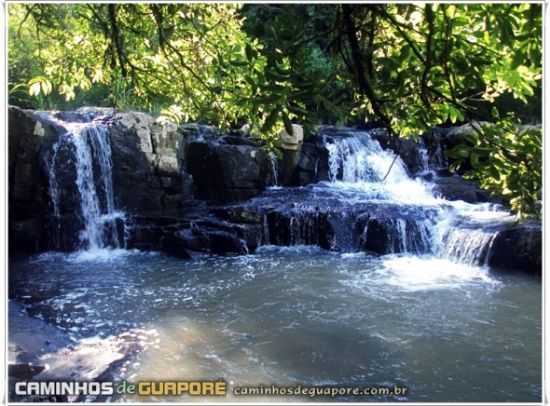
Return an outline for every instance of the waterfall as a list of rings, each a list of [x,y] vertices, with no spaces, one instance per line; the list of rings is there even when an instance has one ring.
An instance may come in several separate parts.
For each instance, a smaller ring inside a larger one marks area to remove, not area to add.
[[[69,123],[50,118],[65,129],[66,133],[61,135],[52,147],[51,159],[48,163],[49,196],[52,204],[52,214],[58,223],[64,221],[60,212],[61,188],[66,185],[59,185],[59,171],[68,171],[58,157],[61,148],[70,151],[75,173],[73,177],[79,200],[78,214],[81,218],[82,226],[78,236],[80,248],[94,250],[109,247],[120,248],[124,246],[125,236],[125,213],[116,210],[115,206],[112,176],[112,167],[111,148],[107,126],[97,122],[83,123]]]
[[[54,218],[59,219],[60,215],[59,204],[59,193],[56,173],[55,169],[56,161],[60,145],[60,139],[52,146],[52,154],[51,161],[47,163],[48,169],[48,178],[50,199],[52,204],[52,210]]]
[[[361,139],[354,137],[348,137],[338,141],[326,144],[326,147],[329,152],[329,176],[332,183],[339,179],[346,182],[355,182],[366,181],[372,179],[374,174],[371,171],[371,166],[368,161],[372,147],[371,143],[364,143]]]
[[[269,154],[270,164],[271,162],[272,180],[273,186],[277,187],[278,186],[278,165],[277,158],[276,154],[272,153]]]
[[[351,191],[366,197],[368,201],[381,206],[385,204],[399,205],[401,211],[408,211],[407,218],[401,218],[401,214],[388,211],[384,217],[371,219],[362,225],[360,243],[366,249],[381,253],[399,253],[428,254],[471,265],[487,265],[492,245],[497,232],[483,229],[484,221],[477,221],[480,216],[491,219],[500,218],[509,214],[478,204],[470,204],[460,201],[449,201],[436,197],[432,191],[433,184],[420,178],[413,178],[409,175],[405,165],[401,158],[397,158],[387,178],[382,182],[396,155],[390,150],[384,150],[369,132],[359,132],[353,131],[337,136],[325,137],[325,146],[328,152],[330,187],[339,192]],[[430,170],[427,148],[420,151],[425,170]],[[426,219],[425,212],[434,208],[438,214],[432,219]],[[470,220],[468,228],[460,227],[464,219]],[[381,233],[386,233],[386,241],[380,243]]]
[[[497,234],[494,232],[488,232],[477,229],[454,229],[449,231],[445,237],[444,244],[444,249],[443,256],[456,259],[460,262],[472,265],[488,265],[492,244]]]

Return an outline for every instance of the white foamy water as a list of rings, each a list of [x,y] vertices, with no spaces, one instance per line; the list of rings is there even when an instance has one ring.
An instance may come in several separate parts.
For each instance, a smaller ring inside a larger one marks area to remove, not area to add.
[[[494,286],[498,286],[499,282],[490,276],[487,268],[453,262],[446,259],[434,257],[404,256],[389,256],[382,261],[382,268],[376,272],[379,281],[396,287],[402,290],[412,291],[423,290],[458,288],[470,284],[481,284]]]
[[[485,289],[494,289],[499,287],[502,283],[490,275],[489,268],[469,265],[429,255],[423,256],[418,256],[402,254],[390,254],[380,258],[380,262],[373,268],[368,268],[351,272],[343,271],[348,276],[343,280],[342,284],[354,290],[362,291],[365,295],[378,298],[385,301],[392,301],[399,292],[411,292],[449,290],[449,291],[474,286]]]
[[[114,248],[97,248],[85,250],[77,251],[66,256],[66,260],[74,263],[97,262],[116,262],[126,257],[140,253],[140,251],[136,249],[131,250],[127,249]]]
[[[439,214],[435,222],[426,222],[419,218],[422,229],[429,227],[422,235],[423,240],[431,234],[431,252],[442,258],[447,258],[453,261],[473,265],[482,265],[488,262],[492,242],[496,235],[496,231],[483,231],[488,221],[510,221],[513,217],[496,205],[488,203],[472,204],[462,201],[449,201],[434,193],[434,184],[419,178],[411,178],[403,161],[390,150],[384,150],[380,145],[368,132],[360,133],[354,132],[350,137],[334,137],[333,141],[325,143],[329,154],[329,170],[330,186],[344,198],[351,202],[367,201],[396,203],[401,205],[416,206],[419,210],[436,209]],[[396,225],[396,235],[391,237],[399,240],[396,245],[400,252],[410,252],[410,240],[405,230],[404,222],[394,218]],[[427,154],[424,150],[423,159],[428,170]],[[465,222],[469,224],[468,228],[460,228]]]

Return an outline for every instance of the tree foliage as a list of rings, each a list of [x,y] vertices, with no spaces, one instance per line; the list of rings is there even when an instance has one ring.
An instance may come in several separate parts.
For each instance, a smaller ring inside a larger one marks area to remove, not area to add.
[[[203,121],[226,128],[250,124],[253,133],[274,144],[277,131],[295,121],[309,126],[323,122],[349,124],[377,121],[388,128],[397,147],[400,137],[417,136],[431,127],[492,118],[490,112],[495,109],[501,118],[515,110],[519,119],[540,121],[541,57],[542,38],[541,5],[532,4],[293,4],[141,4],[82,4],[14,4],[9,6],[9,86],[11,103],[44,108],[65,108],[83,104],[113,105],[124,109],[135,108],[168,115],[180,121]],[[540,165],[511,174],[496,151],[509,150],[525,155],[526,160],[540,155],[540,144],[532,131],[513,138],[507,121],[499,119],[495,128],[467,146],[469,159],[482,156],[485,147],[494,151],[479,161],[491,163],[474,167],[471,175],[496,192],[509,196],[513,207],[520,213],[534,212],[533,200],[540,186]]]

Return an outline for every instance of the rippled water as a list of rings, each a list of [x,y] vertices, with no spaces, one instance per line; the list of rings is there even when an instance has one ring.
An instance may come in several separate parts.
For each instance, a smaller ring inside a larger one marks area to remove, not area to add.
[[[362,386],[383,384],[408,386],[410,395],[401,400],[422,401],[541,401],[541,281],[518,274],[503,274],[438,258],[398,255],[374,257],[361,253],[338,254],[311,247],[263,247],[254,255],[226,258],[205,256],[183,261],[158,254],[119,250],[80,254],[48,253],[12,264],[10,286],[12,297],[26,304],[30,313],[66,330],[76,342],[92,338],[109,340],[114,336],[133,334],[146,344],[135,348],[130,358],[118,371],[118,376],[129,380],[160,379],[223,378],[236,384],[340,384]]]

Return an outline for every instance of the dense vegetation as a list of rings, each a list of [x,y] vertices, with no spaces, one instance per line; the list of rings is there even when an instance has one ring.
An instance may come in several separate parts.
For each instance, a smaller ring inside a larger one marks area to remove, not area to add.
[[[320,123],[362,124],[374,120],[388,128],[397,146],[399,137],[416,136],[436,125],[450,125],[464,122],[495,121],[497,126],[474,125],[476,135],[453,151],[457,167],[468,161],[469,175],[480,180],[483,186],[507,197],[513,209],[521,215],[536,214],[541,196],[541,131],[536,129],[520,130],[519,121],[540,122],[542,21],[540,4],[454,4],[323,5],[143,4],[17,4],[9,6],[9,103],[36,108],[70,108],[82,105],[104,105],[161,113],[180,121],[202,121],[228,128],[249,124],[253,133],[274,145],[279,129],[295,121],[308,127]]]

